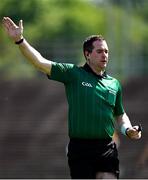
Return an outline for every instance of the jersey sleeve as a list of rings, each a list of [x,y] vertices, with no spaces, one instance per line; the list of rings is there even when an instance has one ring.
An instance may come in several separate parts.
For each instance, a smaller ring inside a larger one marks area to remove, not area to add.
[[[52,62],[51,75],[49,75],[51,76],[47,75],[49,79],[61,82],[63,83],[67,83],[71,81],[72,80],[74,76],[73,75],[73,70],[75,66],[74,64],[66,63],[62,63]]]
[[[122,89],[120,84],[118,81],[118,90],[116,99],[114,111],[114,115],[117,116],[124,114],[125,111],[124,111],[122,99]]]

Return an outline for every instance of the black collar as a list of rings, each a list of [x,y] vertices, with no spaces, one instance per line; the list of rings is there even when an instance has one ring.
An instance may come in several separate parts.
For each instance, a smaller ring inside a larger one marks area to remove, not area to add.
[[[106,72],[105,70],[104,73],[101,75],[96,74],[86,62],[83,67],[82,65],[82,68],[86,71],[91,73],[96,76],[96,77],[100,79],[105,78],[107,77]]]

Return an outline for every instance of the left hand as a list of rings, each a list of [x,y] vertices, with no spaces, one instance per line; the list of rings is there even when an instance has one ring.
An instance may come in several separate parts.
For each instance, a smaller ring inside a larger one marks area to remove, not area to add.
[[[140,139],[141,137],[141,129],[139,132],[139,126],[134,126],[132,127],[128,129],[127,129],[126,133],[129,138],[134,139]]]

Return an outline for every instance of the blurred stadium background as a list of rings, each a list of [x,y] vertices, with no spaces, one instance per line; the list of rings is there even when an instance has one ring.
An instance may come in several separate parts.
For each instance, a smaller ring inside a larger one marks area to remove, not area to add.
[[[12,0],[3,0],[0,4],[0,17],[7,16],[11,17],[16,23],[22,18],[24,22],[24,36],[45,58],[60,62],[69,62],[81,65],[85,62],[82,51],[82,45],[83,41],[88,35],[95,34],[102,34],[107,40],[110,50],[110,62],[107,70],[109,74],[119,79],[123,85],[124,106],[133,124],[137,124],[141,123],[143,127],[143,135],[141,140],[137,141],[132,141],[120,134],[118,134],[117,140],[119,151],[121,174],[121,178],[139,179],[148,178],[148,123],[147,119],[148,113],[148,46],[148,0],[53,0],[30,0],[26,1]],[[68,143],[67,128],[67,104],[63,85],[59,83],[48,80],[45,75],[35,70],[25,59],[21,54],[19,50],[7,36],[4,32],[1,24],[0,33],[0,178],[37,178],[41,179],[46,178],[70,178],[67,164],[66,153],[66,144]]]

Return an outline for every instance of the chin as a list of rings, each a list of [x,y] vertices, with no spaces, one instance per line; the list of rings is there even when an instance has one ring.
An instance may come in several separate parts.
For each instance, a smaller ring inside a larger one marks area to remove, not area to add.
[[[101,67],[102,70],[106,70],[104,69],[108,66],[105,65]]]

